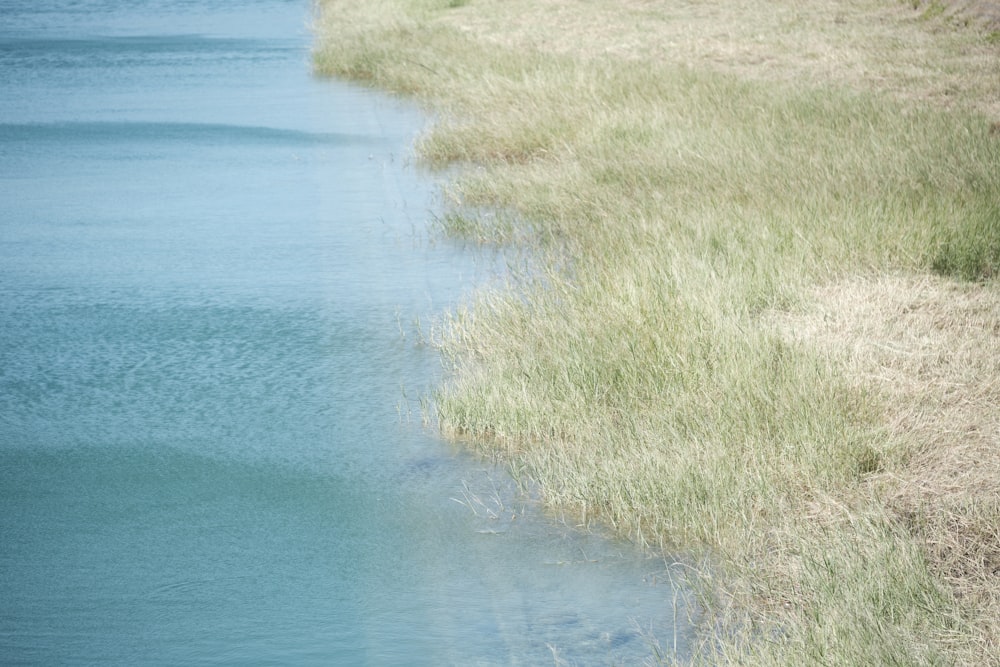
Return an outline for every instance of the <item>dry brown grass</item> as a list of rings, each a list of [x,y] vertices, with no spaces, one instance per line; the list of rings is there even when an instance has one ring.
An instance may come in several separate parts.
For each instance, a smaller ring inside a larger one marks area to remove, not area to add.
[[[979,24],[958,30],[944,26],[945,16],[929,16],[926,8],[915,8],[911,2],[887,2],[883,0],[849,0],[817,3],[794,0],[742,0],[738,2],[710,3],[693,0],[666,3],[653,0],[624,0],[618,3],[584,3],[573,0],[507,0],[491,3],[477,3],[452,11],[449,22],[485,41],[563,54],[667,61],[699,68],[708,67],[747,78],[786,81],[801,85],[840,85],[929,100],[942,106],[973,108],[1000,120],[1000,47]],[[491,12],[491,4],[503,7]]]
[[[853,278],[816,289],[813,303],[798,312],[775,315],[775,324],[788,340],[820,348],[861,384],[883,394],[890,435],[902,444],[904,460],[897,471],[871,480],[902,524],[921,541],[935,571],[971,606],[979,610],[983,656],[1000,656],[1000,294],[995,285],[965,284],[932,277],[883,276],[875,278]]]
[[[911,0],[915,6],[929,15],[939,15],[956,24],[974,27],[992,32],[1000,30],[1000,4],[994,0]]]

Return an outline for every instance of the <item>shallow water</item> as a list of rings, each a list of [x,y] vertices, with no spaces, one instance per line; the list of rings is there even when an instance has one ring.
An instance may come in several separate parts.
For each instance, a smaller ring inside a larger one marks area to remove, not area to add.
[[[418,400],[439,378],[439,361],[412,323],[433,317],[494,273],[493,260],[426,235],[436,204],[431,176],[413,168],[407,149],[424,121],[414,108],[366,90],[309,76],[308,4],[298,1],[0,0],[0,560],[0,662],[7,664],[444,664],[633,663],[650,654],[650,637],[672,652],[676,612],[667,565],[625,544],[569,528],[518,499],[505,475],[450,447],[420,427]]]

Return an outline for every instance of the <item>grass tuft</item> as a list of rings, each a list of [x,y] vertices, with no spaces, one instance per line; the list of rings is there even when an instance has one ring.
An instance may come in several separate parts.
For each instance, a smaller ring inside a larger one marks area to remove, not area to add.
[[[953,227],[944,231],[944,237],[932,262],[932,269],[941,275],[950,276],[971,281],[987,281],[1000,275],[1000,204],[995,204],[980,211],[971,212],[957,221]]]

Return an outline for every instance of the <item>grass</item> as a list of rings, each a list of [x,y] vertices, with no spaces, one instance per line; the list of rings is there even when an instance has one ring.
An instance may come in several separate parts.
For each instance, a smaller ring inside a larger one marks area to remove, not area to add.
[[[1000,664],[1000,422],[1000,336],[1000,135],[990,129],[1000,116],[1000,55],[986,32],[957,28],[907,3],[859,1],[843,3],[574,1],[324,0],[318,24],[317,69],[416,97],[438,118],[420,141],[420,153],[431,166],[462,166],[448,188],[453,207],[438,223],[448,232],[530,251],[534,270],[511,275],[506,289],[490,289],[447,317],[435,335],[454,373],[435,399],[442,430],[539,483],[548,503],[603,521],[642,543],[692,554],[692,579],[705,605],[703,644],[692,660],[760,664]]]

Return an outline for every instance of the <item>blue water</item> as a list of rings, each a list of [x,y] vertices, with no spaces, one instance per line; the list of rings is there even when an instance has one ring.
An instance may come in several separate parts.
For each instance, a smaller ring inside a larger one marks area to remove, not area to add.
[[[425,121],[418,110],[379,94],[309,75],[309,5],[302,1],[0,0],[0,664],[472,664],[635,663],[650,655],[653,640],[671,655],[687,620],[664,563],[626,544],[567,527],[521,497],[504,473],[450,446],[421,424],[419,399],[440,380],[440,363],[420,329],[496,272],[495,260],[427,234],[438,205],[432,176],[414,167],[408,148]]]

